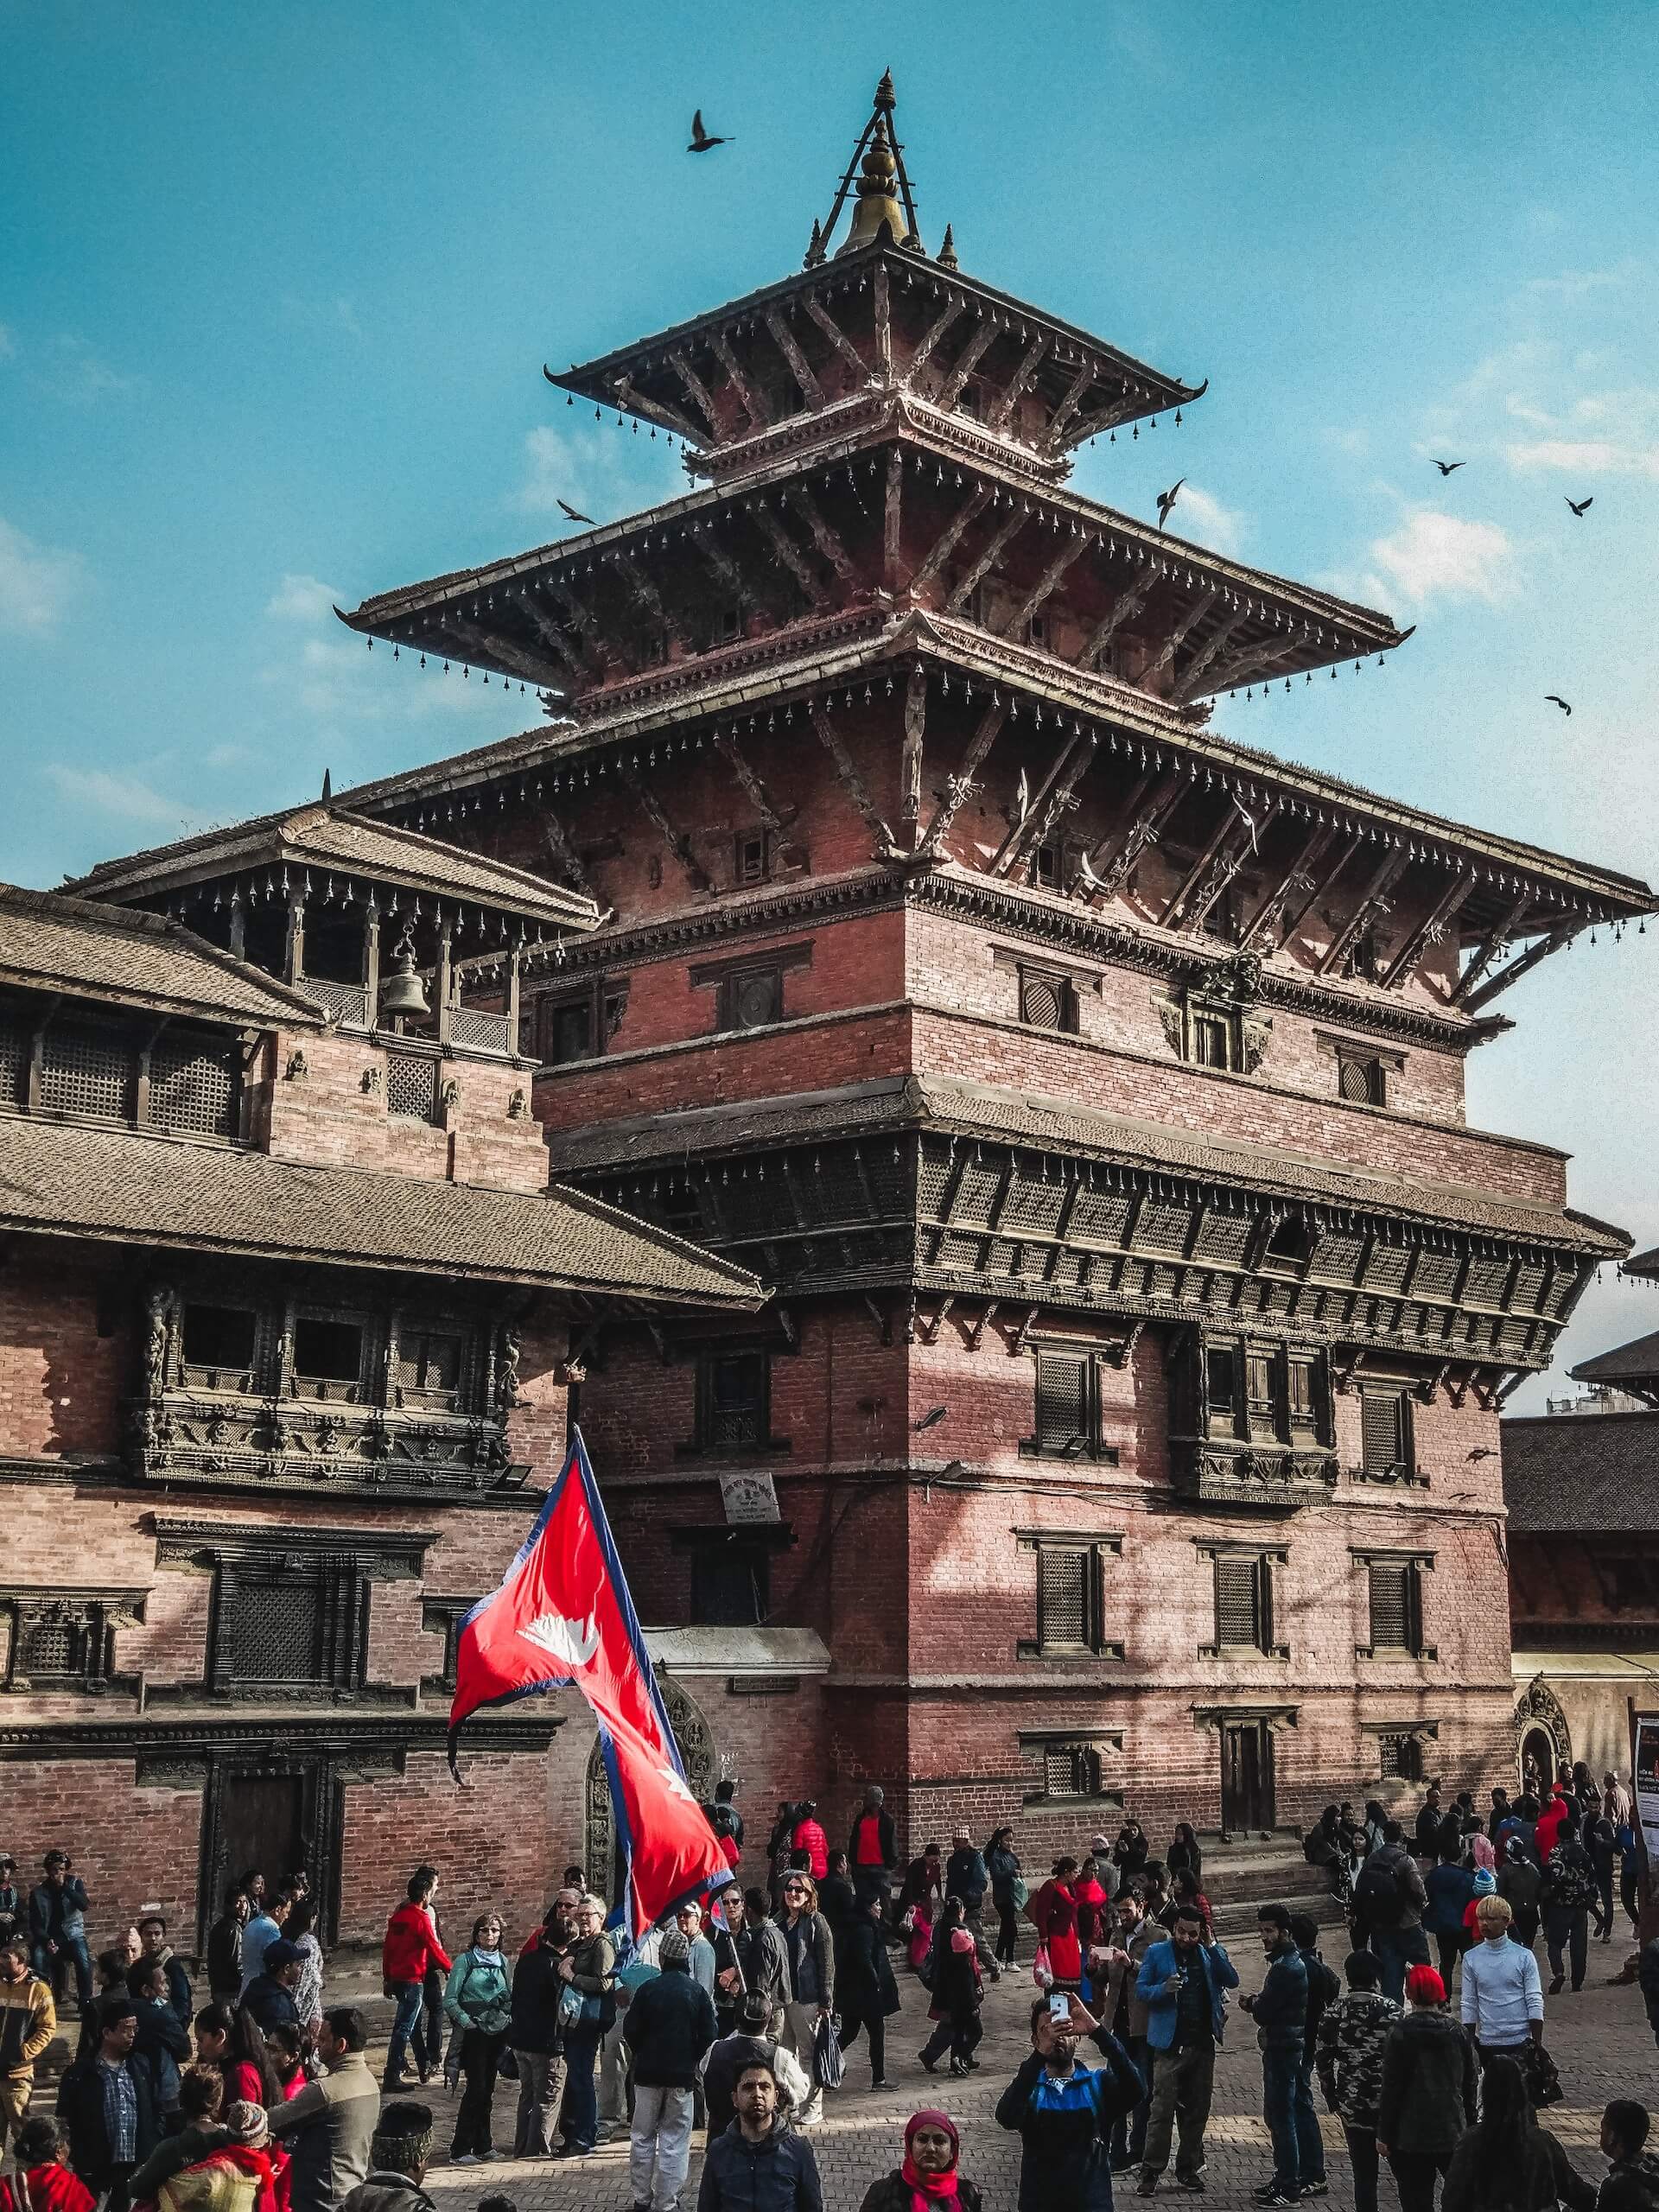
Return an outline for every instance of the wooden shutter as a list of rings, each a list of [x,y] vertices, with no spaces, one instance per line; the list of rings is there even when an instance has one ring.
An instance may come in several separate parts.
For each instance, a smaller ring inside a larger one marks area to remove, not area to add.
[[[1339,1096],[1348,1102],[1377,1104],[1384,1103],[1384,1079],[1382,1064],[1375,1060],[1343,1057],[1339,1060]]]
[[[1043,1647],[1064,1646],[1085,1647],[1090,1643],[1093,1558],[1090,1551],[1044,1546],[1038,1551],[1039,1637]]]
[[[1408,1456],[1404,1447],[1404,1406],[1402,1391],[1362,1391],[1362,1457],[1363,1468],[1368,1473],[1385,1474],[1391,1465],[1404,1462]]]
[[[1417,1651],[1420,1643],[1418,1626],[1419,1605],[1417,1569],[1413,1562],[1395,1560],[1373,1560],[1369,1568],[1370,1592],[1370,1643],[1373,1650]]]
[[[1074,1437],[1082,1436],[1086,1446],[1091,1439],[1089,1414],[1089,1370],[1086,1358],[1067,1355],[1040,1353],[1037,1358],[1036,1402],[1036,1440],[1039,1448],[1062,1450]]]
[[[1262,1599],[1265,1569],[1256,1558],[1222,1556],[1216,1563],[1217,1613],[1217,1643],[1222,1647],[1265,1649],[1265,1627]]]

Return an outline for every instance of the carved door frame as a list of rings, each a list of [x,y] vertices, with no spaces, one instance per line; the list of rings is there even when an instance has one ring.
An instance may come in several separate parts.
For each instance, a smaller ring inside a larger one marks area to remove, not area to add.
[[[701,1708],[678,1682],[659,1671],[658,1685],[685,1771],[686,1784],[700,1804],[710,1802],[719,1774],[719,1759],[713,1736]],[[616,1830],[608,1782],[596,1736],[587,1764],[585,1865],[590,1885],[614,1904]]]

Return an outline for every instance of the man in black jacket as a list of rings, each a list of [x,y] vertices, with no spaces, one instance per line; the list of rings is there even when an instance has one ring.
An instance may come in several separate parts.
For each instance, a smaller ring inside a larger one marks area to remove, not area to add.
[[[811,2145],[784,2124],[777,2109],[777,2082],[770,2067],[757,2060],[746,2066],[734,2086],[736,2116],[724,2133],[712,2141],[706,2154],[696,2212],[823,2212],[822,2189]]]
[[[250,1983],[242,1998],[242,2005],[264,2031],[279,2024],[300,2026],[292,1993],[299,1980],[303,1957],[297,1946],[281,1937],[266,1946],[261,1971]]]
[[[29,1929],[35,1971],[47,1982],[56,1998],[61,1998],[60,1971],[66,1960],[73,1965],[79,2008],[83,2014],[89,2011],[92,1994],[92,1968],[85,1931],[88,1901],[84,1882],[73,1874],[68,1853],[54,1849],[44,1856],[42,1881],[31,1891],[29,1904]]]
[[[690,1975],[690,1945],[684,1934],[675,1925],[663,1933],[658,1951],[659,1974],[634,1991],[624,2017],[623,2033],[632,2054],[635,2101],[631,2131],[630,2180],[635,2208],[650,2205],[651,2212],[675,2212],[689,2166],[695,2088],[701,2063],[715,2038],[716,2024],[712,1999]]]
[[[1313,2088],[1319,2025],[1327,2005],[1342,1996],[1341,1981],[1319,1955],[1318,1923],[1308,1915],[1294,1915],[1290,1920],[1290,1931],[1306,1969],[1307,1990],[1302,2055],[1296,2088],[1295,2118],[1303,2196],[1327,2193],[1324,2145]]]
[[[235,2006],[239,2001],[243,1980],[241,1947],[242,1931],[251,1914],[251,1904],[240,1884],[232,1884],[226,1893],[224,1912],[208,1929],[206,1961],[211,1999]]]
[[[70,2164],[93,2196],[105,2202],[105,2212],[126,2212],[129,2179],[135,2167],[150,2156],[161,2137],[148,2068],[134,2063],[131,2056],[137,2027],[137,2009],[131,1999],[118,1996],[106,1999],[99,2016],[99,2042],[67,2069],[59,2088],[58,2113],[69,2137]]]
[[[743,1891],[730,1885],[721,1894],[719,1908],[727,1925],[715,1935],[717,2006],[721,2032],[731,2033],[739,2001],[746,1990],[761,1995],[767,2006],[769,2031],[775,2037],[780,2033],[790,1984],[788,1956],[780,1930],[766,1914],[765,1895],[758,1890]]]
[[[1255,2023],[1263,2070],[1263,2115],[1274,2148],[1274,2171],[1268,2182],[1254,2192],[1256,2203],[1275,2208],[1298,2202],[1302,2194],[1300,2139],[1297,2123],[1297,2094],[1304,2056],[1307,1992],[1307,1969],[1291,1930],[1291,1912],[1281,1903],[1260,1907],[1257,1921],[1268,1968],[1261,1991],[1240,2001]]]
[[[1644,2149],[1649,2133],[1649,2114],[1637,2101],[1622,2099],[1611,2101],[1605,2108],[1600,2135],[1600,2149],[1611,2164],[1598,2197],[1598,2212],[1653,2212],[1659,2204],[1659,2161]]]
[[[522,1951],[513,1973],[507,2044],[516,2054],[519,2084],[514,2146],[514,2157],[552,2157],[563,2092],[565,2064],[558,2010],[563,1983],[558,1963],[574,1950],[576,1936],[571,1893],[561,1891],[532,1942]]]

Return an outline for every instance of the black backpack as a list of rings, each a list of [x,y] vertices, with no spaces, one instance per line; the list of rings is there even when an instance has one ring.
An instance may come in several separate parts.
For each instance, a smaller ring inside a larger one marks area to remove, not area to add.
[[[1404,1899],[1398,1866],[1375,1854],[1362,1868],[1354,1886],[1354,1902],[1358,1913],[1367,1925],[1384,1929],[1398,1926]]]

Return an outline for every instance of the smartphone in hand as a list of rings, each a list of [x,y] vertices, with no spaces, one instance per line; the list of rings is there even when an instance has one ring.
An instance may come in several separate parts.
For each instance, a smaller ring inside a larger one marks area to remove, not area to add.
[[[1062,1992],[1051,1992],[1048,1999],[1048,2008],[1051,2020],[1058,2023],[1065,2023],[1069,2018],[1070,2005],[1068,1993]]]

